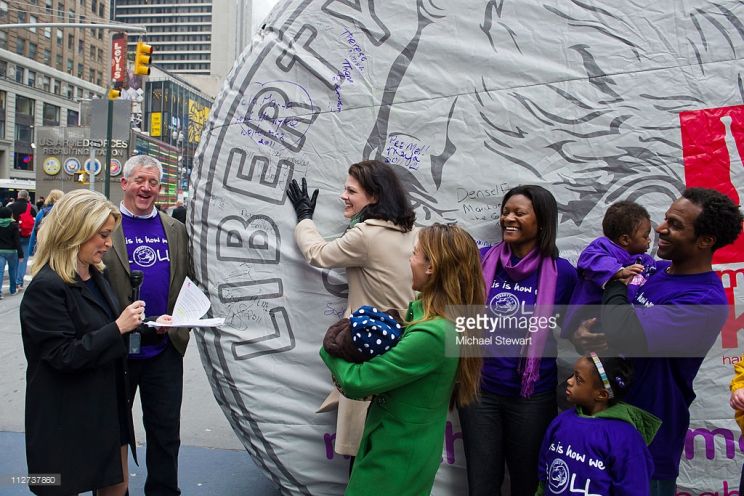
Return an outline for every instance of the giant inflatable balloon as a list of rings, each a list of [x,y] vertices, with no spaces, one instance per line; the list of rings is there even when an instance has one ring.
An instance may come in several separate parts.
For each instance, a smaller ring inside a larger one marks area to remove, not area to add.
[[[296,217],[284,191],[290,179],[306,177],[311,188],[321,189],[315,219],[323,235],[340,236],[345,228],[339,195],[350,164],[370,158],[383,160],[400,173],[415,203],[418,224],[458,221],[483,245],[499,241],[497,223],[502,195],[515,184],[538,183],[552,190],[560,203],[559,248],[572,261],[588,241],[601,233],[600,221],[607,205],[624,198],[645,204],[656,223],[686,185],[716,187],[738,201],[744,193],[744,2],[729,0],[658,0],[651,2],[580,0],[289,0],[279,3],[229,74],[213,107],[196,157],[189,222],[198,281],[211,297],[213,314],[227,318],[225,327],[196,331],[196,341],[215,396],[247,451],[285,494],[339,495],[343,492],[348,462],[333,452],[335,413],[314,413],[332,384],[318,353],[324,331],[344,312],[346,289],[343,271],[313,269],[301,258],[292,236]],[[731,362],[737,359],[744,251],[741,243],[720,253],[715,261],[732,302],[731,319],[699,375],[692,423],[684,453],[679,494],[723,494],[736,486],[742,441],[727,404]],[[464,495],[464,456],[455,414],[447,426],[444,452],[434,491],[438,495]]]

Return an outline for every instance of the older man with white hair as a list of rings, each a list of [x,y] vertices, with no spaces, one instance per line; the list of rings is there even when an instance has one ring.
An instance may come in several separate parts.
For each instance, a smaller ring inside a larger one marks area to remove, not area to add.
[[[146,316],[172,314],[176,299],[186,276],[192,272],[188,251],[187,236],[184,224],[157,210],[155,204],[161,189],[162,165],[157,159],[146,155],[138,155],[129,159],[124,165],[121,183],[124,194],[120,207],[122,218],[121,226],[112,233],[113,247],[104,258],[111,284],[123,309],[127,305],[132,292],[130,276],[132,270],[141,270],[144,275],[140,291],[140,299],[146,303]],[[189,330],[185,328],[171,328],[167,333],[143,332],[139,349],[130,342],[129,367],[129,395],[132,403],[139,388],[147,444],[146,453],[147,477],[144,490],[146,495],[180,495],[177,473],[180,442],[180,414],[183,386],[183,357],[189,337]]]

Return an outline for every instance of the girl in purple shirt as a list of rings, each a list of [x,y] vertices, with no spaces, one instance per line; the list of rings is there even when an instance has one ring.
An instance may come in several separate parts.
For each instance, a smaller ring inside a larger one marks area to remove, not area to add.
[[[594,352],[576,360],[573,374],[567,379],[566,399],[577,407],[563,412],[549,426],[542,445],[538,467],[540,484],[536,495],[581,494],[595,496],[649,496],[653,461],[647,446],[653,438],[660,425],[659,419],[643,410],[621,402],[630,385],[632,370],[630,363],[622,358],[601,358]]]

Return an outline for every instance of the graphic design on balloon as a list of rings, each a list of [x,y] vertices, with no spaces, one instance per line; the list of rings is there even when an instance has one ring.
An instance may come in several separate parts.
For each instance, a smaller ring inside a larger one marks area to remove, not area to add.
[[[191,183],[194,212],[189,226],[197,280],[208,291],[214,316],[225,317],[225,325],[215,331],[200,329],[194,332],[214,395],[246,451],[285,494],[341,495],[348,479],[348,460],[334,453],[335,413],[314,413],[333,384],[317,353],[326,329],[343,315],[347,293],[343,269],[316,269],[307,264],[294,242],[295,213],[286,192],[291,181],[306,178],[309,191],[320,190],[312,219],[326,238],[339,237],[348,226],[339,197],[350,165],[368,159],[382,160],[394,169],[411,195],[419,225],[459,222],[483,247],[500,241],[498,220],[503,194],[519,184],[542,184],[554,194],[560,206],[558,241],[562,256],[574,261],[587,242],[601,234],[601,219],[608,205],[625,198],[645,205],[655,224],[686,185],[706,185],[736,196],[743,187],[741,159],[730,155],[744,147],[744,112],[738,107],[744,98],[740,25],[744,20],[744,8],[737,2],[659,0],[650,10],[633,3],[551,2],[516,0],[441,2],[295,0],[280,2],[236,62],[211,110],[195,159]],[[725,448],[714,448],[712,460],[693,441],[684,453],[679,488],[700,492],[739,476]],[[433,495],[463,494],[465,461],[456,413],[451,415],[445,430],[444,449]],[[730,419],[733,414],[712,388],[699,394],[715,407],[693,404],[691,429],[702,427],[704,419]],[[718,342],[700,373],[728,392],[720,357],[725,351]],[[720,262],[719,270],[744,261],[741,248],[734,248]],[[733,430],[733,420],[716,426]]]

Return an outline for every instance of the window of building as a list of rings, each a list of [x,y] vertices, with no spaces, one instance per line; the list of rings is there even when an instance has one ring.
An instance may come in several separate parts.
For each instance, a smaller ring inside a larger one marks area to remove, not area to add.
[[[70,23],[74,23],[75,21],[75,14],[74,10],[70,9],[68,11],[68,22]]]
[[[67,46],[68,50],[73,50],[74,46],[74,34],[70,33],[68,33],[68,35]]]
[[[105,13],[105,4],[104,2],[100,2],[98,8],[98,12],[99,16],[103,18]]]
[[[0,61],[0,77],[4,78],[7,77],[7,62],[5,61]]]
[[[53,88],[53,93],[59,95],[61,90],[61,83],[59,80],[55,79],[53,82],[52,86]]]
[[[72,73],[74,64],[73,65],[73,60],[69,59],[67,61],[67,71],[70,75]]]
[[[60,122],[60,107],[47,103],[43,103],[43,126],[59,126]]]
[[[7,49],[7,32],[5,31],[0,31],[0,48]]]
[[[79,124],[79,112],[77,111],[68,109],[67,112],[67,126],[78,126]]]
[[[38,23],[38,20],[36,16],[32,15],[30,15],[30,23],[34,24]],[[30,27],[29,30],[34,33],[36,33],[36,27]]]
[[[57,47],[58,46],[60,49],[63,42],[63,32],[61,29],[57,29],[56,32]]]
[[[33,118],[35,110],[35,100],[20,95],[16,95],[16,116],[24,116]]]
[[[64,85],[64,89],[63,91],[65,98],[71,100],[73,99],[73,95],[74,87],[71,85]]]
[[[43,62],[48,65],[50,64],[51,60],[51,53],[50,49],[46,48],[43,51]]]
[[[56,54],[55,59],[55,66],[58,70],[62,70],[63,66],[63,58],[61,54]]]
[[[28,48],[28,57],[35,60],[36,56],[38,47],[36,43],[29,43]]]
[[[44,34],[45,38],[50,39],[51,39],[51,27],[45,27],[44,30]]]
[[[79,54],[83,54],[84,50],[84,41],[82,38],[78,40],[78,52]]]
[[[18,23],[26,23],[26,13],[22,11],[18,12]]]
[[[25,70],[23,67],[16,65],[15,74],[15,82],[23,84],[25,75]]]
[[[8,5],[7,1],[3,1],[0,1],[0,15],[5,16],[8,14]]]
[[[50,78],[47,76],[42,76],[41,81],[41,86],[43,90],[49,92],[50,90]]]
[[[95,72],[93,68],[89,68],[89,76],[88,80],[91,82],[95,82]]]
[[[16,151],[14,154],[14,169],[19,170],[33,170],[33,154],[30,154]],[[24,143],[29,143],[33,142],[33,138],[32,128],[19,130],[20,125],[16,125],[16,135],[17,141],[20,134],[22,134],[26,139],[29,135],[31,136],[30,141],[24,141]]]
[[[5,91],[0,91],[0,139],[5,139],[5,132],[6,110],[7,106],[6,102],[7,100],[7,96]]]
[[[53,10],[53,5],[52,0],[45,0],[45,10],[47,14],[51,14]]]
[[[24,39],[18,38],[16,40],[16,53],[20,55],[24,55],[25,57],[26,46],[26,42]]]
[[[36,72],[28,69],[27,85],[33,87],[35,87],[36,81]]]
[[[82,88],[78,87],[77,89],[76,87],[76,92],[78,100],[83,98],[84,91]]]
[[[91,9],[94,13],[97,11],[98,7],[98,0],[91,0]]]
[[[96,47],[95,48],[92,44],[89,48],[89,56],[91,61],[95,59],[95,55]]]
[[[77,65],[77,77],[81,79],[83,78],[83,74],[84,70],[83,64],[79,63]]]
[[[84,9],[85,8],[85,4],[86,4],[85,0],[80,0],[79,2],[80,6]]]
[[[103,50],[100,48],[97,49],[97,54],[96,61],[101,62],[103,59]]]

